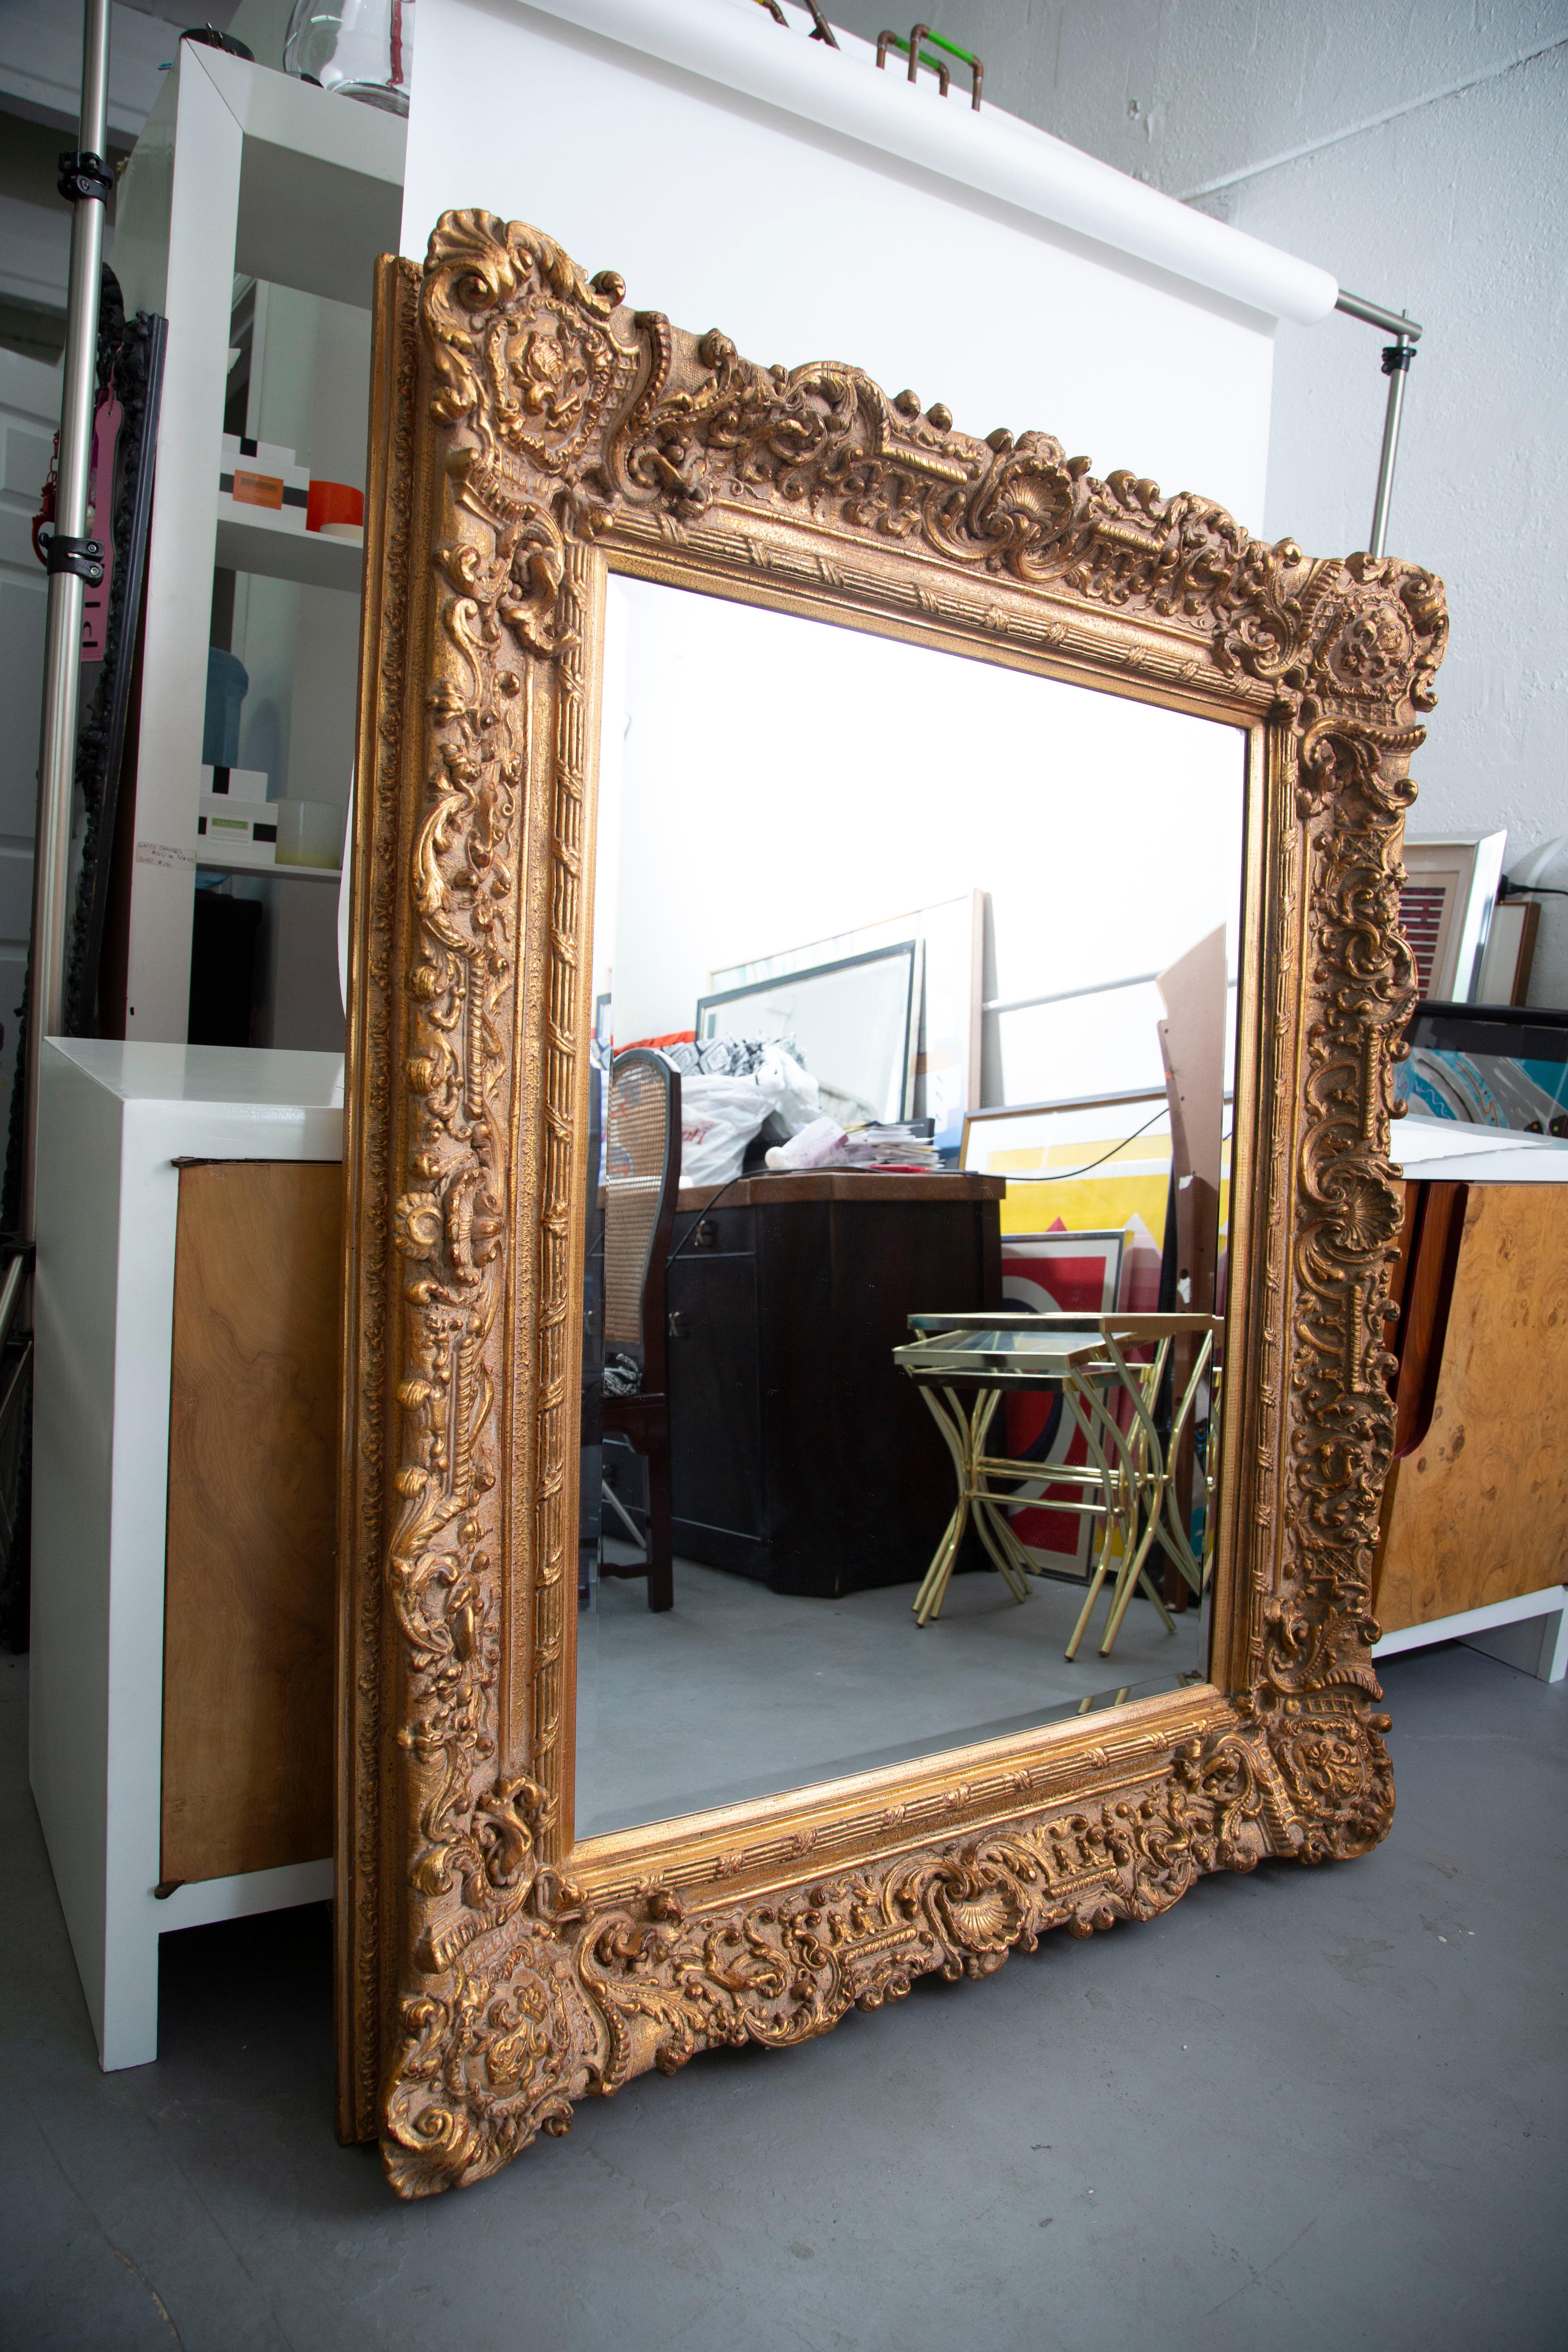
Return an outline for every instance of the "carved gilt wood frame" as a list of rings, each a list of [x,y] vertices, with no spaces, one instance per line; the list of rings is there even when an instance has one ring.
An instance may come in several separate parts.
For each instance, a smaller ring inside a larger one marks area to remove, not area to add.
[[[1384,1321],[1399,1198],[1388,1154],[1393,1067],[1415,984],[1397,917],[1402,825],[1447,625],[1441,584],[1396,560],[1308,561],[1292,543],[1258,544],[1215,505],[1119,472],[1102,483],[1042,433],[974,439],[844,364],[764,369],[625,302],[613,273],[588,279],[546,236],[478,212],[441,219],[424,266],[384,260],[378,280],[358,775],[348,1106],[339,1856],[341,2130],[381,2140],[393,2188],[408,2197],[480,2179],[570,2117],[573,2102],[721,2043],[800,2042],[933,1970],[983,1975],[1058,1924],[1076,1934],[1160,1914],[1205,1871],[1360,1854],[1384,1834],[1394,1801],[1370,1647],[1369,1573],[1392,1430]],[[599,648],[607,566],[1158,701],[1251,730],[1225,1454],[1210,1683],[922,1761],[572,1846],[577,1408]]]

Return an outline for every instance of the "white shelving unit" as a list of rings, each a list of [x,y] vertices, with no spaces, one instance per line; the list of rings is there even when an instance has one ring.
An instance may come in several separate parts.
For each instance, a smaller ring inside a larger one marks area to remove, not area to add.
[[[363,584],[363,536],[358,544],[312,532],[301,533],[263,520],[243,522],[220,518],[216,524],[214,561],[217,568],[359,593]]]
[[[335,888],[341,885],[342,870],[338,868],[282,865],[247,865],[232,857],[209,857],[197,852],[196,871],[231,876],[250,876],[265,880],[297,880],[330,884]]]
[[[363,551],[350,541],[218,518],[218,488],[235,284],[241,278],[369,309],[374,257],[398,248],[405,131],[396,119],[216,51],[183,43],[120,185],[113,260],[129,309],[161,310],[170,322],[148,576],[130,936],[127,1039],[184,1044],[187,1032],[192,903],[198,870],[196,823],[215,566],[258,578],[359,593]],[[294,878],[337,881],[325,868],[277,868],[258,884]],[[282,916],[274,954],[289,952]],[[353,707],[354,677],[343,677],[344,704]]]
[[[137,775],[127,1041],[47,1041],[41,1068],[39,1249],[34,1507],[33,1785],[105,2068],[139,2064],[156,2055],[158,1938],[180,1927],[323,1897],[331,1884],[328,1856],[182,1885],[160,1897],[163,1590],[174,1251],[180,1159],[331,1160],[341,1155],[342,1063],[338,1052],[226,1050],[186,1045],[193,903],[198,871],[233,874],[235,890],[268,900],[270,1002],[276,1011],[281,967],[298,1003],[338,1005],[332,903],[341,875],[322,866],[207,867],[196,845],[215,570],[235,572],[250,611],[279,582],[341,593],[323,649],[290,636],[291,659],[310,661],[311,709],[332,710],[350,746],[355,681],[349,622],[363,577],[362,546],[217,512],[236,288],[254,279],[279,317],[302,294],[358,310],[337,320],[332,364],[365,347],[374,257],[398,247],[405,135],[395,120],[225,55],[174,41],[174,65],[121,182],[113,260],[129,308],[163,311],[169,329],[149,563]],[[279,730],[274,789],[298,789],[290,767],[347,782],[348,749],[310,769]],[[334,415],[339,460],[363,425],[363,394],[354,394],[361,419]]]
[[[1568,1678],[1568,1586],[1560,1584],[1396,1631],[1383,1637],[1370,1652],[1373,1661],[1451,1641],[1461,1641],[1543,1681],[1557,1682]]]

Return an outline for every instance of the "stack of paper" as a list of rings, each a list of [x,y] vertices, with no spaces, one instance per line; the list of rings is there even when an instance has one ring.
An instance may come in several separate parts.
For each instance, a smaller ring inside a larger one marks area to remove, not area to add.
[[[932,1141],[933,1122],[930,1119],[870,1123],[848,1131],[837,1155],[839,1164],[853,1167],[912,1170],[934,1170],[941,1166],[940,1156]]]

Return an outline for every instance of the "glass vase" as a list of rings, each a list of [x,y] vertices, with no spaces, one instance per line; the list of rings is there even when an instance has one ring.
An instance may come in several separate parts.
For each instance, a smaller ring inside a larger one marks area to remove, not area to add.
[[[406,118],[408,110],[416,0],[295,0],[284,47],[284,66],[288,71],[327,90]]]

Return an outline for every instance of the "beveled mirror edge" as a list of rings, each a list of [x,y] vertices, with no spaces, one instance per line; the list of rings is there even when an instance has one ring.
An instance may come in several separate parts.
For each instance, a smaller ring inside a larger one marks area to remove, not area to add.
[[[815,1782],[778,1793],[592,1836],[571,1853],[572,1875],[594,1902],[622,1903],[652,1880],[686,1896],[697,1886],[724,1885],[726,1899],[771,1892],[800,1876],[802,1855],[809,1854],[816,1873],[872,1859],[890,1860],[941,1832],[977,1830],[1016,1813],[1019,1796],[1046,1794],[1071,1781],[1075,1791],[1086,1774],[1142,1765],[1235,1714],[1222,1690],[1196,1677],[1185,1688],[1146,1696],[989,1739],[967,1739],[921,1757]]]
[[[934,1969],[982,1974],[1049,1927],[1154,1916],[1206,1869],[1362,1852],[1386,1829],[1393,1796],[1368,1648],[1370,1549],[1391,1434],[1381,1319],[1398,1202],[1387,1151],[1392,1058],[1414,990],[1396,918],[1399,835],[1446,624],[1439,583],[1392,560],[1317,563],[1252,541],[1215,508],[1116,474],[1101,485],[1042,436],[975,443],[835,364],[770,373],[623,307],[618,279],[593,283],[537,231],[476,214],[444,215],[425,266],[380,266],[355,846],[343,1465],[340,1868],[341,2127],[381,2137],[393,2187],[413,2196],[481,2177],[569,2116],[572,2100],[724,2041],[796,2042]],[[828,587],[873,627],[891,616],[1003,656],[1268,727],[1247,858],[1262,957],[1251,997],[1256,1246],[1230,1297],[1247,1423],[1226,1441],[1214,1692],[1191,1694],[1137,1764],[1093,1730],[1047,1746],[1072,1780],[992,1822],[890,1853],[837,1854],[825,1882],[805,1845],[797,1873],[750,1905],[716,1869],[699,1893],[644,1882],[618,1900],[562,1880],[559,1754],[572,1625],[565,1612],[574,1204],[584,1181],[572,1110],[581,1098],[593,672],[580,657],[607,555],[652,568],[668,551],[763,602]]]

